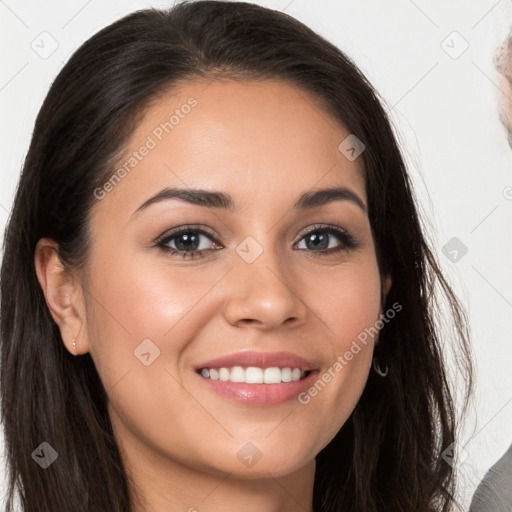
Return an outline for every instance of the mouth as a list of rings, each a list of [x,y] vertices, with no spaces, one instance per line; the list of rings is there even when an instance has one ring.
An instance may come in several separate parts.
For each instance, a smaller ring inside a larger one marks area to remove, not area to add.
[[[316,375],[320,372],[315,365],[296,355],[286,352],[265,353],[261,352],[248,351],[229,355],[206,362],[195,367],[195,372],[201,382],[216,394],[240,404],[266,407],[296,400],[299,394],[313,384]]]

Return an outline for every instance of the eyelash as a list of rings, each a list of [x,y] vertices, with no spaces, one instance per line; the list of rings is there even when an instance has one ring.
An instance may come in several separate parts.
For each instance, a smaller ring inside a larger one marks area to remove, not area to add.
[[[185,259],[193,259],[197,257],[204,257],[205,250],[193,251],[184,251],[172,248],[167,245],[171,240],[178,237],[183,234],[201,234],[211,239],[215,244],[220,245],[212,236],[212,235],[203,229],[190,226],[186,226],[177,229],[159,238],[155,245],[171,256],[180,255]],[[323,232],[331,235],[335,235],[341,242],[339,246],[334,248],[318,251],[309,250],[320,255],[330,255],[342,251],[347,251],[358,248],[359,246],[354,237],[342,228],[332,225],[313,225],[307,232],[300,234],[299,242],[305,237],[314,233]],[[219,249],[207,249],[211,251]],[[299,249],[302,250],[307,250],[309,249]]]

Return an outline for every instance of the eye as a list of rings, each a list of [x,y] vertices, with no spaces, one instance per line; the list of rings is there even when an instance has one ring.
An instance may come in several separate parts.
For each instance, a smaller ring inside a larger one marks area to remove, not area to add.
[[[316,225],[306,233],[303,234],[298,246],[304,239],[305,248],[317,252],[321,255],[330,254],[345,250],[353,249],[358,247],[358,244],[352,235],[342,228],[332,225]],[[333,245],[332,242],[337,238],[340,243]],[[303,249],[304,247],[300,247],[298,248]]]
[[[189,226],[177,229],[158,240],[156,245],[171,255],[179,254],[184,258],[194,258],[198,256],[203,257],[206,250],[214,250],[220,247],[210,234],[206,231],[200,228],[193,228]],[[204,239],[210,239],[210,243],[205,242]]]
[[[156,245],[165,252],[171,255],[181,255],[183,259],[190,258],[203,257],[206,251],[222,249],[222,246],[206,230],[189,226],[184,226],[166,234],[157,241]],[[315,225],[302,235],[298,245],[304,240],[305,247],[299,247],[300,250],[308,250],[323,255],[335,253],[343,250],[347,251],[358,247],[358,244],[352,235],[345,230],[337,226],[331,225]],[[333,246],[331,243],[337,239],[339,243]]]

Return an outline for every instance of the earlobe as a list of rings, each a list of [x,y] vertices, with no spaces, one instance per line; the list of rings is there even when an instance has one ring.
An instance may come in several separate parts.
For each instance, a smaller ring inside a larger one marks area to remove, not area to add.
[[[383,308],[388,294],[392,284],[392,279],[390,274],[385,275],[381,280],[381,308]]]
[[[392,283],[392,279],[390,274],[387,274],[383,281],[383,288],[385,296],[387,296],[391,287]]]
[[[37,277],[45,297],[48,308],[52,317],[59,327],[63,341],[69,351],[73,353],[73,341],[76,341],[77,351],[83,352],[83,342],[79,341],[78,337],[82,329],[83,319],[79,312],[83,310],[83,299],[80,283],[71,273],[62,262],[58,253],[58,243],[48,238],[42,238],[37,243],[34,256],[34,261]]]

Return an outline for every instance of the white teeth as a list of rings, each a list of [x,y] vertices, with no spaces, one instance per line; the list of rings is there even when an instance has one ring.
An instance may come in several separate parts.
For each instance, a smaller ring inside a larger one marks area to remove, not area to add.
[[[283,368],[281,371],[281,378],[282,382],[291,382],[292,380],[292,372],[291,368]]]
[[[280,368],[274,367],[270,368],[267,368],[262,372],[263,382],[267,384],[271,384],[280,383],[282,379],[282,372]]]
[[[248,367],[245,371],[245,378],[241,381],[239,382],[244,382],[248,383],[257,384],[263,383],[263,371],[261,368],[255,367]]]
[[[274,367],[265,368],[251,367],[244,368],[240,366],[236,366],[231,368],[205,368],[201,369],[201,376],[215,380],[227,381],[239,383],[259,384],[263,383],[268,384],[275,384],[297,381],[304,377],[306,372],[298,368],[293,368],[288,367],[284,368]]]
[[[229,380],[233,382],[245,382],[245,372],[243,368],[238,366],[239,367],[233,367],[231,370],[230,374],[230,378]]]

